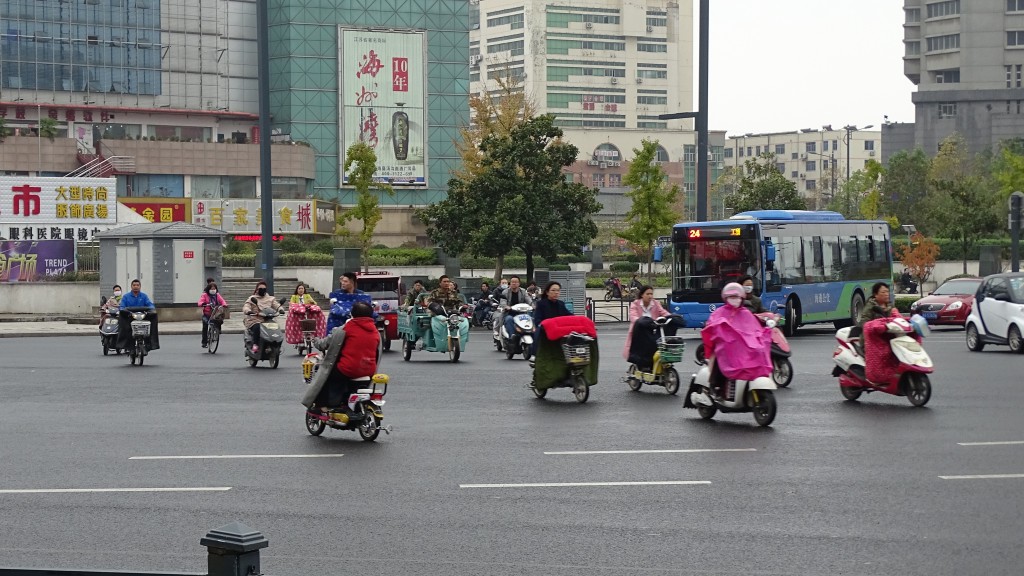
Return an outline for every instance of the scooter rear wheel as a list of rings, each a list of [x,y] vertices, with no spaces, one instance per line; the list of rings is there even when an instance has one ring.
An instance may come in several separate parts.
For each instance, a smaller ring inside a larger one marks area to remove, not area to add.
[[[717,412],[717,408],[714,406],[698,406],[697,410],[702,419],[707,420],[711,420],[715,416]]]
[[[275,369],[278,367],[280,358],[280,353],[279,353],[274,356],[274,357],[271,364],[271,368]]]
[[[376,415],[372,412],[364,412],[364,421],[358,426],[358,431],[362,439],[368,442],[372,442],[379,436],[380,430],[380,423]]]
[[[106,356],[109,354],[109,348],[105,342],[103,345],[103,355]]]
[[[305,420],[307,431],[314,436],[318,436],[322,434],[326,427],[325,422],[314,416],[308,413],[307,412]]]

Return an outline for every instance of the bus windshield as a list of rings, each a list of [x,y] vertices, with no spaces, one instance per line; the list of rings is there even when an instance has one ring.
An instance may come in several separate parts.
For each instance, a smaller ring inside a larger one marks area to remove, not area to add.
[[[729,282],[737,282],[745,275],[758,276],[761,269],[759,242],[755,238],[735,239],[701,239],[686,239],[676,244],[675,253],[673,292],[678,295],[686,295],[691,298],[695,297],[700,301],[718,302],[722,287]],[[760,286],[760,282],[755,280],[755,285]]]

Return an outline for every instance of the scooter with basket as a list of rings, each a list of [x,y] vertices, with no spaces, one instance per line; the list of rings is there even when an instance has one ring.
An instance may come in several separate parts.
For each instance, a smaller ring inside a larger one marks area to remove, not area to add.
[[[594,323],[587,318],[579,316],[563,316],[548,319],[542,322],[538,334],[538,343],[532,379],[528,387],[539,398],[544,399],[551,388],[569,388],[578,403],[584,403],[589,399],[590,387],[597,384],[599,359],[597,336]]]
[[[635,364],[631,364],[627,370],[627,374],[623,379],[632,391],[639,391],[644,384],[664,387],[667,393],[674,395],[680,390],[680,377],[673,365],[682,361],[685,346],[683,336],[665,336],[664,331],[665,325],[672,321],[672,316],[665,316],[654,320],[654,324],[658,328],[659,336],[657,343],[657,350],[654,354],[651,371],[643,371]]]

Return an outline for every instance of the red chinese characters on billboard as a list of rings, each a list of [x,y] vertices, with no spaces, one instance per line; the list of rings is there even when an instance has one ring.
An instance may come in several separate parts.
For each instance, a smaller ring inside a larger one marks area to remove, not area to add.
[[[409,65],[408,58],[400,57],[394,57],[392,60],[392,88],[394,92],[408,92],[409,86]]]

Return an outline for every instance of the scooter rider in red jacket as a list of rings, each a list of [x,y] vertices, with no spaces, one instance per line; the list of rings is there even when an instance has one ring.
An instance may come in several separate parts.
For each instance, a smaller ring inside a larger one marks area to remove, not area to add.
[[[330,367],[330,374],[325,381],[315,380],[303,403],[308,405],[314,404],[322,409],[341,407],[348,414],[347,398],[359,388],[359,383],[355,379],[374,375],[377,370],[380,347],[380,338],[373,317],[372,307],[367,302],[355,302],[351,310],[351,319],[342,326],[335,328],[327,338],[318,341],[313,345],[322,350],[326,350],[322,371]],[[312,398],[315,393],[315,401],[309,402]]]

